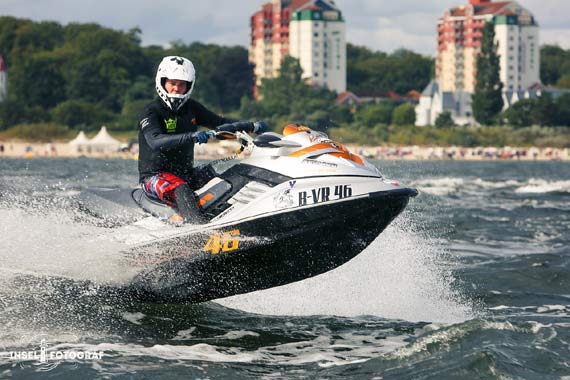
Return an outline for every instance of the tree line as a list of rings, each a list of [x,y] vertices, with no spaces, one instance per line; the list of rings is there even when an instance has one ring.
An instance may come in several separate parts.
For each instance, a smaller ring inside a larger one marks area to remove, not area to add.
[[[248,61],[248,51],[241,47],[223,47],[210,44],[173,42],[170,47],[155,46],[141,47],[141,30],[137,28],[126,31],[119,31],[92,24],[71,23],[64,26],[55,22],[38,22],[10,17],[0,17],[0,51],[8,67],[8,97],[0,106],[0,130],[22,123],[56,123],[75,129],[91,129],[107,123],[112,130],[136,130],[136,118],[143,105],[155,98],[154,79],[157,66],[163,56],[176,55],[191,57],[198,74],[196,85],[196,98],[222,113],[240,108],[241,96],[251,97],[253,82],[252,66]]]
[[[419,132],[412,127],[415,121],[414,105],[406,102],[385,100],[347,107],[336,104],[337,94],[324,88],[312,87],[302,79],[302,70],[298,61],[290,57],[286,58],[277,77],[263,80],[259,88],[260,98],[253,100],[253,66],[249,63],[247,49],[239,46],[228,47],[211,44],[174,42],[167,46],[141,46],[141,30],[137,28],[126,31],[119,31],[93,24],[38,22],[10,17],[0,17],[0,51],[8,66],[8,98],[0,104],[0,131],[16,126],[23,132],[45,128],[55,137],[74,135],[78,130],[95,131],[104,123],[110,130],[135,135],[138,112],[155,97],[154,78],[158,63],[165,55],[180,55],[190,58],[196,67],[197,77],[193,97],[215,111],[236,118],[266,120],[275,131],[289,122],[300,122],[348,141],[375,143],[397,143],[416,141],[414,136],[426,136],[421,142],[440,138],[442,143],[477,144],[486,140],[470,132],[468,137],[461,129],[455,130],[444,113],[435,127]],[[421,91],[434,76],[434,60],[405,49],[388,54],[349,44],[347,48],[347,88],[360,96],[383,97],[390,91],[405,94],[412,90]],[[549,83],[564,84],[566,62],[570,62],[570,52],[547,46],[542,49],[544,69],[540,74],[548,76]],[[506,123],[521,127],[539,120],[545,124],[540,110],[550,109],[543,104],[538,108],[521,101],[521,106],[500,118],[493,118],[493,123]],[[550,101],[561,111],[545,125],[560,125],[566,114],[560,99]],[[535,116],[514,119],[528,110]],[[559,64],[549,65],[544,60],[556,59]]]
[[[353,119],[348,111],[334,106],[335,94],[325,89],[316,89],[305,85],[300,74],[266,82],[260,91],[265,101],[257,102],[252,100],[253,66],[249,63],[247,49],[239,46],[227,47],[210,44],[173,42],[168,48],[160,46],[141,46],[141,30],[118,31],[95,24],[40,22],[6,16],[0,18],[0,51],[9,67],[8,86],[8,97],[0,106],[0,131],[19,124],[50,123],[76,129],[95,129],[105,122],[111,130],[135,130],[137,114],[145,104],[155,97],[154,78],[156,68],[162,57],[168,55],[180,55],[190,58],[196,67],[197,79],[193,96],[217,112],[244,117],[254,114],[265,119],[302,120],[319,124],[323,129],[326,123],[337,126]],[[348,78],[350,91],[378,96],[393,91],[404,93],[413,89],[419,90],[429,82],[433,68],[433,59],[403,49],[391,55],[348,44]]]

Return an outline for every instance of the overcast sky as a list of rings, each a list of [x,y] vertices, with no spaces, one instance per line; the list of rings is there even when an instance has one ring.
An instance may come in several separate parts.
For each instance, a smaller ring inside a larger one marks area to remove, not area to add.
[[[227,45],[247,45],[249,41],[249,17],[262,5],[270,0],[111,0],[0,0],[0,15],[8,15],[40,21],[51,20],[66,24],[72,22],[93,22],[115,29],[128,30],[137,26],[141,28],[143,45],[156,44],[167,45],[170,41],[180,40],[186,43],[197,41]],[[435,30],[438,17],[442,15],[445,8],[465,4],[468,0],[335,0],[346,20],[348,42],[387,52],[403,47],[427,55],[434,55],[436,44]],[[557,44],[566,49],[570,49],[570,18],[568,14],[569,0],[518,0],[520,4],[533,12],[541,27],[541,43]]]

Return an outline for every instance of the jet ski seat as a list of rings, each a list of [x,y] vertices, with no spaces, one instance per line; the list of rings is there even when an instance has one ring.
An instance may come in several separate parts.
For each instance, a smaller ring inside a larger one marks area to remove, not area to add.
[[[195,192],[198,200],[200,207],[205,211],[221,197],[222,197],[231,191],[232,187],[230,183],[218,177],[215,177]],[[159,218],[168,219],[178,212],[177,210],[171,207],[160,200],[152,197],[139,188],[133,189],[131,195],[134,201],[144,210]]]

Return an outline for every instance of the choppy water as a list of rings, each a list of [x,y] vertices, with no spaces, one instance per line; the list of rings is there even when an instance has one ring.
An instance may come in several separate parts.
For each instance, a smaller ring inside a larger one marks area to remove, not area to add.
[[[235,379],[570,379],[570,164],[557,162],[528,163],[510,162],[377,162],[387,176],[419,188],[420,195],[412,200],[407,210],[360,256],[335,271],[291,285],[199,305],[154,305],[101,295],[96,287],[70,293],[49,275],[72,263],[77,275],[109,282],[123,275],[113,267],[113,253],[121,248],[104,238],[110,227],[85,223],[69,205],[69,197],[79,189],[93,185],[129,186],[137,182],[135,161],[112,160],[1,160],[0,172],[0,378],[19,378]],[[45,275],[33,281],[25,274],[31,269]],[[21,351],[34,353],[27,359]],[[48,356],[57,353],[68,358]]]

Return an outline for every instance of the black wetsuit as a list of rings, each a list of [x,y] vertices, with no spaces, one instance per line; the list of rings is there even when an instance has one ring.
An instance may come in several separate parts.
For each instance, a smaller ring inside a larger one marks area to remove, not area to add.
[[[197,131],[197,126],[203,126],[212,129],[220,125],[236,121],[222,117],[208,110],[197,101],[190,99],[176,112],[169,109],[158,97],[157,99],[145,106],[139,120],[139,158],[138,163],[140,180],[164,172],[172,173],[188,182],[192,181],[194,153],[194,143],[191,135]]]

